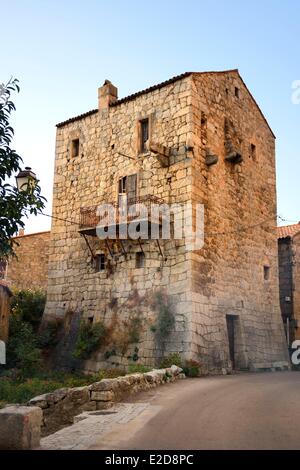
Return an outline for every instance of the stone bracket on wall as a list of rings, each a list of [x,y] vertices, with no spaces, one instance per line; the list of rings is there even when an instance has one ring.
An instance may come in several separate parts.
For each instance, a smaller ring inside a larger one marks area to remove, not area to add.
[[[219,157],[211,152],[210,149],[207,148],[206,151],[205,162],[207,166],[210,166],[215,164],[218,163]]]
[[[170,164],[171,149],[166,147],[161,144],[150,142],[149,148],[150,152],[151,152],[155,154],[159,162],[162,167],[168,167]]]

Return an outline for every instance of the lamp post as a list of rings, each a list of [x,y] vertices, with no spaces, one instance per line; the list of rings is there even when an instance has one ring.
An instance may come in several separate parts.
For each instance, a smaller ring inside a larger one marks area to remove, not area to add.
[[[30,189],[33,190],[37,184],[37,180],[36,175],[32,170],[30,167],[25,167],[25,169],[20,171],[16,177],[16,182],[19,193],[23,191],[26,192]]]

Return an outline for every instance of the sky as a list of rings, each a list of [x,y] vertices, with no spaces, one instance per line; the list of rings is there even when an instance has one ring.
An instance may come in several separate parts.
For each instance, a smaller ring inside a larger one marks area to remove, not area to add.
[[[55,147],[55,124],[97,107],[97,90],[107,78],[118,87],[120,98],[187,71],[223,70],[237,68],[259,104],[277,137],[277,170],[278,212],[289,224],[300,221],[300,187],[299,183],[300,163],[300,92],[293,101],[293,84],[300,87],[299,45],[300,31],[300,0],[294,0],[205,0],[138,0],[14,0],[6,1],[0,0],[1,40],[0,82],[6,82],[11,76],[20,79],[21,93],[14,98],[17,108],[12,120],[15,131],[14,147],[23,158],[25,166],[31,166],[39,178],[43,194],[48,200],[46,212],[51,215],[51,205]],[[26,221],[26,233],[50,229],[51,218],[39,216]]]

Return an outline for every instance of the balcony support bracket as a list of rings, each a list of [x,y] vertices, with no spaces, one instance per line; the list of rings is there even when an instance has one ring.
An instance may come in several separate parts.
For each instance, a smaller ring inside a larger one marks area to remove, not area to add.
[[[95,254],[94,254],[90,244],[87,238],[87,236],[83,233],[80,234],[83,236],[83,237],[87,245],[92,257],[92,260],[96,259],[95,258]]]
[[[156,239],[156,240],[159,250],[161,256],[163,259],[163,255],[160,244],[158,239]]]
[[[106,246],[112,259],[113,259],[113,255],[107,239],[106,237],[105,242]]]

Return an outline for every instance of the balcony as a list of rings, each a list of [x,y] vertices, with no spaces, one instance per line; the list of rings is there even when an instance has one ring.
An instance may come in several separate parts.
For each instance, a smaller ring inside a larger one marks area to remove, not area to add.
[[[149,195],[131,199],[127,199],[128,196],[121,194],[118,202],[103,202],[97,205],[80,208],[80,223],[79,232],[86,235],[96,236],[96,228],[100,227],[104,228],[115,227],[116,231],[116,238],[120,238],[121,227],[127,226],[131,222],[139,223],[148,222],[148,230],[150,230],[150,224],[155,224],[161,226],[164,215],[164,210],[157,211],[157,207],[166,204],[165,201],[155,196]],[[103,209],[106,204],[107,210]],[[110,212],[108,209],[108,204],[110,207]]]

